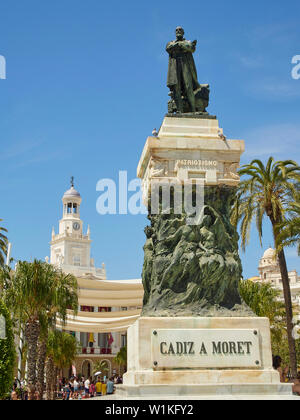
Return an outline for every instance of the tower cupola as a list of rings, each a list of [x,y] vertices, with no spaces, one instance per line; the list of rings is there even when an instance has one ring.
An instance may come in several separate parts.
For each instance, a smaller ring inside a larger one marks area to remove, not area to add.
[[[80,277],[89,275],[98,279],[105,279],[106,275],[105,268],[96,268],[91,255],[91,245],[90,230],[89,226],[85,235],[83,231],[83,222],[80,217],[80,208],[82,201],[81,194],[74,188],[74,177],[72,177],[70,188],[64,194],[62,198],[63,206],[63,215],[59,223],[59,230],[57,234],[52,229],[51,242],[51,252],[50,263],[61,268],[66,273],[70,273]]]
[[[63,203],[63,218],[80,218],[80,207],[82,199],[81,198],[80,194],[74,187],[74,177],[71,177],[71,188],[67,190],[64,194],[62,199]]]

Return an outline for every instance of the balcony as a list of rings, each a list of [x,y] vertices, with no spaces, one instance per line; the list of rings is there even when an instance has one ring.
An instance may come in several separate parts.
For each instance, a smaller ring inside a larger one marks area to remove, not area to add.
[[[111,348],[99,347],[82,347],[82,349],[81,354],[94,355],[110,355],[112,354],[112,350]]]
[[[53,242],[63,238],[78,239],[88,240],[90,239],[89,235],[86,235],[73,232],[72,233],[68,232],[65,232],[61,234],[57,234],[53,236],[52,240]]]

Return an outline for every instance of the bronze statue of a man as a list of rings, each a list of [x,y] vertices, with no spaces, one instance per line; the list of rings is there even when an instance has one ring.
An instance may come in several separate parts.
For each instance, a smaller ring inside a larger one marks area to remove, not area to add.
[[[172,41],[167,44],[166,50],[169,55],[169,63],[167,85],[170,88],[172,100],[175,103],[171,111],[179,113],[189,112],[194,113],[198,111],[204,112],[208,102],[209,89],[208,85],[200,85],[197,78],[197,72],[193,56],[196,49],[197,40],[190,42],[184,38],[184,31],[182,27],[176,27],[176,40]]]

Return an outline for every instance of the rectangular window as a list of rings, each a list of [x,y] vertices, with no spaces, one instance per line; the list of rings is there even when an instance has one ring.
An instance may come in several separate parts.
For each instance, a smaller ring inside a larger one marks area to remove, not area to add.
[[[81,306],[80,311],[87,312],[94,312],[94,307],[90,306]]]
[[[80,342],[82,347],[87,347],[88,345],[88,334],[86,333],[82,333],[81,331],[80,336]]]
[[[108,346],[108,334],[106,333],[100,333],[98,336],[98,344],[100,348],[107,348]]]
[[[121,347],[126,347],[127,345],[127,335],[123,334],[121,336]]]
[[[81,264],[81,260],[80,255],[74,255],[73,258],[73,265],[76,266],[80,266]]]
[[[98,307],[98,312],[111,312],[111,307]]]

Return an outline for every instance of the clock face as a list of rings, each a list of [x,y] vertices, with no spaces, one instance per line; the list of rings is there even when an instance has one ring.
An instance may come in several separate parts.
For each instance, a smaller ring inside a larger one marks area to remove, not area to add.
[[[80,224],[76,222],[74,223],[73,224],[73,229],[77,231],[78,230],[80,229]]]

